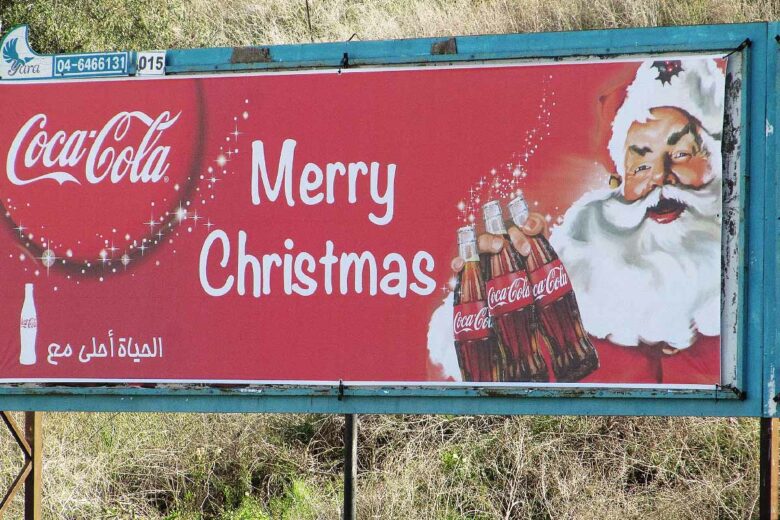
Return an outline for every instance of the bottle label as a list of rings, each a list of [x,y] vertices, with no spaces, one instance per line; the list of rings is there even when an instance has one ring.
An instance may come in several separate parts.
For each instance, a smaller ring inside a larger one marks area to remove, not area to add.
[[[453,327],[454,336],[456,341],[477,340],[487,338],[490,334],[492,323],[485,301],[475,301],[454,306]]]
[[[23,328],[37,328],[37,320],[34,316],[29,318],[22,318],[20,323],[20,327]]]
[[[499,316],[527,306],[533,303],[531,284],[525,271],[517,271],[517,272],[506,274],[489,281],[486,284],[487,296],[487,302],[490,313],[494,316]]]
[[[553,302],[561,298],[572,290],[568,274],[559,258],[553,261],[530,273],[530,279],[532,286],[532,291],[535,302],[543,306]]]

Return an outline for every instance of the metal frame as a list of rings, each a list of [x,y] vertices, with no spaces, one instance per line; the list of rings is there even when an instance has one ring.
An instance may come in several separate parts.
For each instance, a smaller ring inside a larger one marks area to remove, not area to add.
[[[767,24],[767,85],[767,115],[765,125],[766,144],[765,149],[765,193],[766,219],[764,256],[767,268],[767,285],[764,292],[766,323],[763,343],[765,347],[765,364],[763,377],[765,382],[765,400],[762,415],[770,417],[780,417],[778,406],[780,399],[780,349],[778,345],[780,334],[778,327],[778,303],[780,299],[780,286],[777,282],[780,271],[780,260],[777,243],[780,238],[780,209],[777,204],[780,199],[780,187],[776,182],[780,160],[780,147],[778,141],[778,123],[780,115],[780,97],[777,92],[780,87],[780,21]]]
[[[16,422],[8,412],[0,411],[0,416],[15,441],[22,452],[24,462],[18,474],[0,501],[0,520],[4,516],[17,493],[24,487],[24,519],[35,520],[41,518],[42,464],[42,429],[40,412],[26,412],[24,431],[21,430]]]
[[[615,57],[647,53],[726,52],[739,49],[743,54],[742,94],[739,175],[741,185],[740,275],[737,387],[706,390],[595,388],[459,387],[373,386],[344,384],[319,386],[282,385],[239,387],[160,385],[153,388],[122,386],[79,387],[25,384],[0,386],[0,409],[135,411],[386,413],[634,415],[684,415],[751,416],[773,413],[766,394],[771,393],[761,378],[777,371],[765,368],[764,353],[774,353],[774,325],[775,271],[764,277],[764,265],[771,266],[774,259],[775,222],[774,161],[767,146],[767,71],[776,69],[776,53],[766,52],[775,42],[767,37],[778,24],[745,24],[510,35],[380,41],[355,41],[336,43],[167,51],[166,74],[180,74],[393,65],[431,65],[461,62],[573,57]],[[130,74],[135,72],[136,53],[131,53]]]

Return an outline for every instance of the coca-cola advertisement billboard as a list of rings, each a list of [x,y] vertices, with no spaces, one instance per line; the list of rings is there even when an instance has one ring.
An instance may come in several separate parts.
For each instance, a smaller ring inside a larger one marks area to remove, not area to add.
[[[0,380],[7,382],[147,382],[486,385],[718,385],[721,381],[721,157],[726,59],[710,56],[283,72],[81,80],[1,82],[0,199],[3,223],[0,233]]]

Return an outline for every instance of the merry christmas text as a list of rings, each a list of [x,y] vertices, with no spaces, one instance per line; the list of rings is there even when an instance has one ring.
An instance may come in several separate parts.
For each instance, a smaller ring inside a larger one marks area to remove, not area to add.
[[[262,140],[255,140],[252,144],[251,200],[254,205],[259,205],[264,198],[270,202],[275,202],[283,192],[286,203],[290,206],[294,206],[297,198],[305,205],[314,205],[322,203],[334,204],[338,193],[346,193],[346,199],[351,205],[358,201],[358,184],[368,181],[371,200],[381,209],[368,214],[368,220],[377,225],[386,225],[392,221],[394,210],[394,188],[396,164],[387,164],[383,169],[378,162],[365,163],[361,161],[345,164],[341,162],[328,163],[323,167],[311,162],[305,164],[298,175],[297,190],[293,187],[294,179],[293,167],[295,150],[297,142],[293,139],[286,139],[282,145],[275,178],[270,177],[267,163],[265,146]]]

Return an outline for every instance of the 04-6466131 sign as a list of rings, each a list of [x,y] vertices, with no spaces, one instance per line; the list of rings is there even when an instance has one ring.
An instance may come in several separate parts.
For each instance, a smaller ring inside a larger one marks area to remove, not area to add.
[[[755,414],[762,396],[760,377],[747,377],[744,369],[763,363],[748,347],[749,328],[740,314],[750,293],[743,270],[751,208],[742,189],[749,128],[745,112],[755,109],[741,83],[761,80],[746,74],[748,57],[734,50],[745,37],[758,37],[760,24],[744,26],[724,40],[714,28],[680,29],[670,41],[651,30],[568,34],[559,50],[539,36],[458,38],[455,53],[419,55],[418,48],[440,49],[432,39],[384,43],[381,51],[362,42],[344,44],[338,61],[328,66],[334,44],[300,46],[297,63],[286,58],[287,47],[36,57],[52,60],[54,77],[0,82],[4,125],[0,130],[0,200],[5,221],[0,242],[0,327],[6,339],[0,357],[1,378],[11,399],[40,399],[54,406],[100,406],[209,409],[217,399],[235,409],[301,409],[539,413],[558,405],[573,413],[629,413],[638,401],[647,404],[641,412]],[[631,55],[593,57],[613,33],[646,48]],[[127,76],[67,81],[57,69],[88,62],[91,77],[105,70]],[[72,385],[59,405],[43,385]],[[575,57],[550,61],[550,52]],[[110,60],[128,58],[122,69]]]

